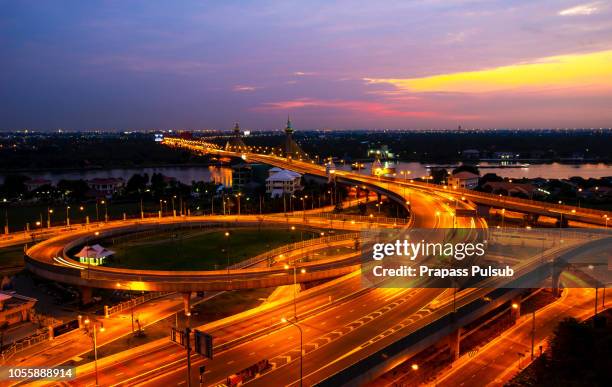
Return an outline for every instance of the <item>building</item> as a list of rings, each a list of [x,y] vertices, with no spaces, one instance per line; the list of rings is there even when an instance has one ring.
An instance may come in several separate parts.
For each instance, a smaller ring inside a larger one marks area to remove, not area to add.
[[[266,180],[266,191],[272,198],[281,197],[286,194],[292,194],[303,189],[301,185],[301,175],[295,172],[287,170],[277,170],[280,168],[272,168],[269,172],[270,176]]]
[[[503,160],[511,160],[520,158],[520,154],[512,152],[504,151],[500,151],[502,152],[496,152],[492,155],[494,159],[505,161]]]
[[[124,179],[120,178],[94,178],[94,179],[87,181],[87,183],[91,190],[96,191],[94,192],[104,196],[109,197],[121,190],[125,184]]]
[[[462,159],[467,160],[478,160],[480,157],[480,151],[475,149],[467,149],[462,151]]]
[[[478,186],[479,179],[479,175],[473,173],[468,171],[461,171],[448,177],[447,182],[449,186],[460,188],[472,189]]]
[[[231,186],[233,191],[238,192],[242,192],[252,190],[260,186],[265,184],[266,178],[270,176],[268,171],[270,167],[264,164],[252,163],[239,163],[231,167],[232,182]]]
[[[36,299],[16,294],[15,292],[2,291],[0,294],[0,324],[7,323],[11,325],[27,321],[29,321],[35,305],[37,301]]]
[[[391,151],[387,145],[382,145],[379,147],[373,147],[368,149],[367,156],[369,157],[373,157],[379,159],[385,160],[387,159],[391,159],[395,157],[394,153]]]
[[[505,196],[513,196],[527,198],[533,198],[533,196],[538,194],[544,191],[539,191],[535,185],[526,183],[514,183],[506,181],[502,181],[498,182],[488,182],[484,184],[482,188],[485,192],[489,192],[495,194],[501,194]]]
[[[115,252],[107,249],[98,244],[91,246],[85,246],[74,256],[78,257],[80,262],[85,264],[94,265],[103,265],[106,259],[111,256],[115,254]]]
[[[26,187],[26,189],[30,192],[35,190],[43,186],[51,185],[52,183],[50,180],[46,179],[38,178],[40,179],[34,179],[28,180],[24,183]]]

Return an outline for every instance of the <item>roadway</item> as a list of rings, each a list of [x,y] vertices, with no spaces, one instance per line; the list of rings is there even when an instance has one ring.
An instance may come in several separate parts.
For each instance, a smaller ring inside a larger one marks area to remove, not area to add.
[[[216,291],[280,286],[293,283],[293,276],[281,267],[203,271],[165,271],[120,269],[108,267],[91,266],[74,261],[67,253],[69,249],[86,244],[91,244],[101,239],[136,232],[157,229],[167,226],[178,226],[199,225],[223,227],[232,227],[243,225],[258,227],[262,225],[284,227],[292,225],[314,228],[356,230],[372,227],[373,223],[357,221],[345,222],[331,221],[315,216],[298,216],[294,215],[285,217],[244,215],[238,216],[210,216],[167,218],[137,221],[120,221],[110,222],[95,230],[76,230],[42,242],[28,249],[26,253],[26,267],[31,271],[46,278],[79,286],[117,289],[118,283],[129,283],[131,289],[146,291]],[[298,274],[299,282],[313,281],[341,276],[356,269],[357,258],[356,254],[352,256],[339,257],[300,264],[307,272]],[[381,227],[392,227],[388,224]]]
[[[523,355],[520,366],[523,368],[530,363],[532,327],[532,314],[528,314],[521,317],[517,324],[479,349],[472,358],[468,353],[454,363],[451,368],[437,376],[435,380],[429,384],[433,386],[441,384],[454,386],[473,385],[476,380],[479,385],[502,386],[519,372],[519,352]],[[593,315],[594,308],[594,289],[577,289],[567,288],[561,298],[549,305],[537,311],[535,315],[535,356],[539,355],[539,346],[547,347],[546,340],[553,332],[558,323],[564,318],[571,317],[582,320]]]

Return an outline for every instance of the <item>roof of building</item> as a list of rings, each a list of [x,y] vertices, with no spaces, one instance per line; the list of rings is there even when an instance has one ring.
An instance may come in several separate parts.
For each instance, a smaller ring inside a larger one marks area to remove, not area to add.
[[[483,186],[488,186],[494,191],[504,190],[508,192],[522,192],[526,194],[529,194],[537,188],[534,185],[525,183],[512,183],[504,181],[500,182],[488,182]]]
[[[460,179],[474,179],[479,178],[479,175],[473,173],[468,171],[462,171],[452,175],[452,177]]]
[[[98,244],[91,246],[85,246],[77,253],[74,255],[80,258],[100,258],[107,257],[111,255],[115,254],[115,252],[107,249]]]
[[[301,176],[300,174],[290,171],[286,170],[282,170],[282,171],[276,173],[266,179],[266,181],[292,181]]]

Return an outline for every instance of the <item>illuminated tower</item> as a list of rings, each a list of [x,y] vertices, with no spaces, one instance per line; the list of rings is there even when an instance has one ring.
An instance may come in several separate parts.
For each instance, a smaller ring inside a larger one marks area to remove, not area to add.
[[[236,122],[234,127],[232,136],[227,142],[225,146],[225,150],[238,152],[241,151],[246,151],[246,146],[242,138],[239,124]]]
[[[293,137],[294,132],[290,118],[288,116],[285,132],[284,152],[286,157],[294,159],[300,159],[304,160],[308,158],[307,156],[297,143]]]

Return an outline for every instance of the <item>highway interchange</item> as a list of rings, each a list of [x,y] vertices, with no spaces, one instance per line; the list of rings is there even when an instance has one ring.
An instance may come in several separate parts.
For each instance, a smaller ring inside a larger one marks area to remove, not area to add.
[[[292,298],[272,302],[199,328],[212,334],[215,339],[215,356],[213,360],[205,360],[198,355],[192,355],[192,385],[197,385],[199,378],[196,371],[201,364],[206,366],[204,385],[222,385],[228,376],[266,358],[273,368],[248,383],[255,386],[298,385],[300,380],[299,367],[300,348],[298,329],[282,319],[294,320],[303,330],[303,379],[305,386],[318,383],[363,357],[378,350],[410,330],[427,323],[434,314],[448,309],[452,291],[439,288],[363,288],[359,270],[354,260],[333,260],[304,265],[307,269],[298,283],[325,277],[310,277],[319,271],[338,270],[328,277],[339,277],[322,285],[300,292],[296,299],[296,317]],[[66,254],[66,244],[84,244],[82,238],[93,238],[91,229],[61,235],[31,248],[28,252],[30,269],[36,272],[38,264],[54,270],[38,274],[52,277],[54,271],[69,275],[60,280],[80,285],[92,284],[97,287],[114,287],[118,281],[129,281],[141,290],[160,290],[189,292],[197,290],[218,291],[242,288],[226,285],[248,275],[275,279],[264,286],[286,285],[292,281],[290,273],[277,267],[232,270],[230,282],[226,271],[203,273],[167,273],[160,279],[160,273],[138,272],[70,267],[74,264]],[[487,224],[482,218],[454,216],[457,209],[475,210],[474,202],[466,199],[463,192],[452,192],[440,187],[434,190],[405,180],[377,178],[334,170],[335,178],[346,183],[362,185],[393,199],[410,209],[410,223],[404,227],[423,228],[486,228]],[[164,340],[150,345],[145,352],[136,349],[113,355],[101,361],[98,370],[99,385],[181,385],[186,383],[185,350],[175,344]],[[250,154],[245,155],[208,148],[213,153],[240,157],[326,178],[327,173],[321,166],[268,155]],[[263,221],[302,225],[307,221],[308,226],[356,230],[368,228],[373,224],[354,222],[336,222],[330,226],[328,220],[292,215],[286,217],[270,216]],[[185,217],[173,219],[109,223],[94,236],[118,230],[151,224],[201,222],[205,220]],[[78,386],[91,386],[95,384],[95,376],[91,364],[81,367],[78,378],[68,384]],[[242,222],[255,224],[263,220],[254,216],[207,217],[206,222]],[[202,152],[202,147],[186,143],[181,145]],[[157,283],[170,283],[172,287],[155,287]],[[251,283],[243,288],[263,286],[259,283]],[[184,287],[176,285],[186,282],[191,285]],[[469,300],[470,292],[466,292],[465,301]],[[205,285],[223,283],[219,286]]]

